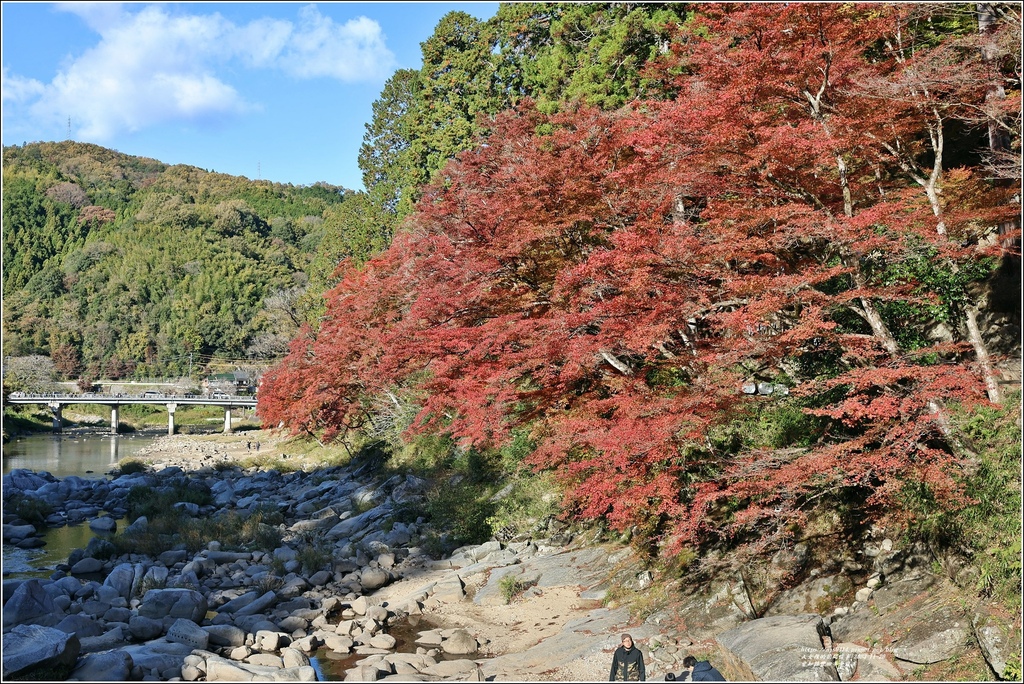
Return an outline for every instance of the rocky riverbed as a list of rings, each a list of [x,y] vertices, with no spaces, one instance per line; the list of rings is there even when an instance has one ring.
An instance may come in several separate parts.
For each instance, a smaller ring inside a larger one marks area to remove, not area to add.
[[[926,549],[901,549],[889,539],[871,537],[829,566],[807,571],[807,548],[800,545],[772,560],[779,577],[799,570],[810,579],[755,610],[741,577],[729,577],[699,590],[672,586],[679,600],[639,621],[631,619],[626,603],[609,602],[609,590],[640,596],[661,579],[642,569],[628,548],[571,536],[555,523],[531,539],[466,547],[438,560],[424,551],[427,534],[423,521],[398,522],[397,511],[423,497],[429,482],[409,475],[382,476],[364,465],[326,467],[309,458],[294,472],[229,467],[240,456],[252,453],[256,438],[164,437],[140,457],[150,463],[147,471],[94,481],[16,470],[3,478],[4,499],[17,495],[43,500],[55,509],[46,524],[88,524],[99,530],[129,535],[148,524],[144,519],[126,526],[127,497],[135,486],[161,491],[190,486],[210,492],[212,505],[176,504],[195,517],[277,511],[280,544],[270,551],[230,551],[216,540],[194,554],[178,548],[152,557],[139,553],[115,556],[102,535],[77,551],[48,579],[4,579],[3,678],[109,681],[312,681],[322,676],[349,681],[440,681],[444,680],[581,681],[605,679],[620,632],[629,631],[645,653],[649,680],[680,672],[685,654],[709,657],[731,679],[827,681],[907,679],[944,660],[975,658],[999,674],[1020,661],[1020,618],[967,595],[944,575],[937,574]],[[8,517],[5,506],[4,543],[31,545],[38,536],[34,527]],[[314,570],[299,560],[312,543],[329,551],[329,560]],[[261,454],[279,456],[287,444],[263,435]],[[392,633],[412,631],[413,643],[401,646]],[[513,582],[520,591],[509,603],[507,589]]]

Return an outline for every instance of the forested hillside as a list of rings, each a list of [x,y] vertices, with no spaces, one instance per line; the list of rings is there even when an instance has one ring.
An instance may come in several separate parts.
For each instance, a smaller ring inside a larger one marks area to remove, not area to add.
[[[3,234],[4,352],[5,356],[50,355],[62,379],[148,377],[199,372],[203,361],[211,358],[262,359],[279,357],[301,318],[320,314],[319,297],[340,254],[319,249],[322,242],[337,250],[352,247],[341,237],[343,208],[351,191],[326,185],[295,187],[213,173],[189,166],[169,166],[154,160],[128,156],[94,145],[63,141],[4,148],[3,187]]]
[[[1019,448],[991,452],[978,441],[978,421],[1009,426],[1019,404],[1019,277],[1020,7],[1005,5],[797,4],[688,6],[685,18],[671,6],[503,5],[494,22],[480,23],[453,12],[424,46],[424,70],[395,74],[378,103],[363,151],[370,205],[396,220],[392,246],[362,266],[352,266],[327,296],[326,319],[294,340],[289,356],[266,376],[258,410],[266,424],[353,443],[407,427],[406,435],[443,436],[470,472],[518,473],[524,465],[556,478],[564,490],[563,511],[628,531],[649,553],[685,557],[696,549],[707,568],[723,543],[762,555],[811,534],[828,537],[879,521],[990,553],[1003,578],[1020,585],[1011,545],[1021,529],[1007,512],[1019,506]],[[985,497],[1005,495],[1018,502],[1008,508]]]

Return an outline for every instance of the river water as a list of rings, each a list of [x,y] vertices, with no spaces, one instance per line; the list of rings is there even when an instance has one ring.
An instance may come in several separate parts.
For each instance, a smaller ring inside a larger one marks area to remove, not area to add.
[[[46,471],[59,478],[75,475],[85,478],[104,478],[123,459],[130,457],[153,442],[162,432],[113,435],[99,431],[77,431],[60,434],[39,434],[20,437],[4,445],[2,455],[4,475],[17,468],[39,472]],[[47,545],[37,549],[21,549],[3,544],[3,578],[48,578],[59,564],[64,563],[75,548],[85,548],[94,534],[87,524],[48,529],[43,535]],[[365,656],[355,654],[339,655],[321,648],[311,659],[321,681],[338,681],[345,678],[346,670]],[[410,616],[409,620],[390,628],[389,633],[397,639],[396,651],[413,653],[416,649],[415,640],[420,629],[437,627],[425,619],[421,625],[419,616]],[[449,656],[456,659],[464,656]]]
[[[59,434],[37,434],[19,437],[4,445],[2,456],[4,475],[15,469],[26,469],[38,472],[46,471],[59,478],[75,475],[85,478],[100,479],[117,467],[119,460],[130,457],[156,439],[162,432],[113,435],[99,431],[76,431]],[[56,565],[65,562],[72,549],[85,547],[94,534],[87,524],[48,529],[44,534],[45,546],[37,549],[19,549],[4,543],[2,560],[4,577],[49,577]]]

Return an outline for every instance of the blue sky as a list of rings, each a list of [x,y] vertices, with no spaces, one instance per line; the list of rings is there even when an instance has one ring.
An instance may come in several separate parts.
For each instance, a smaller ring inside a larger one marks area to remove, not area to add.
[[[356,157],[374,103],[387,79],[399,68],[420,68],[420,46],[447,12],[459,9],[481,20],[495,15],[498,3],[423,2],[337,3],[2,3],[2,141],[4,146],[36,141],[58,141],[70,138],[173,164],[187,164],[218,172],[300,185],[323,181],[357,190],[363,188]]]

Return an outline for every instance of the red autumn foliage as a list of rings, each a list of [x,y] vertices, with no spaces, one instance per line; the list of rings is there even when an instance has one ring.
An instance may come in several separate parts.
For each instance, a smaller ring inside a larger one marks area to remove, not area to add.
[[[490,448],[508,441],[512,428],[529,427],[538,446],[529,462],[560,474],[570,515],[606,519],[617,530],[645,523],[669,553],[725,535],[779,542],[816,502],[849,498],[870,515],[899,515],[902,489],[921,483],[954,503],[965,458],[943,417],[948,402],[985,402],[985,387],[969,344],[937,342],[919,349],[898,343],[891,306],[932,304],[940,299],[912,274],[886,278],[927,249],[937,263],[968,267],[982,256],[977,238],[954,242],[936,230],[937,219],[975,228],[1012,215],[1002,192],[960,169],[951,182],[967,200],[940,215],[906,166],[928,156],[921,142],[934,122],[919,100],[884,98],[903,87],[908,62],[882,48],[901,11],[900,7],[789,4],[711,6],[708,38],[680,41],[664,64],[663,82],[684,66],[673,102],[644,102],[611,115],[582,107],[548,117],[526,104],[497,118],[485,143],[451,163],[424,195],[416,212],[388,250],[361,269],[342,265],[343,281],[328,294],[328,315],[317,334],[305,330],[283,363],[264,377],[259,410],[264,422],[331,438],[370,419],[369,400],[402,387],[420,393],[422,409],[412,430],[447,433],[469,444]],[[708,436],[774,399],[744,395],[739,388],[749,379],[785,381],[815,434],[800,449],[716,445]],[[984,90],[950,89],[959,103],[984,96]],[[920,146],[904,159],[890,153],[905,140]]]

